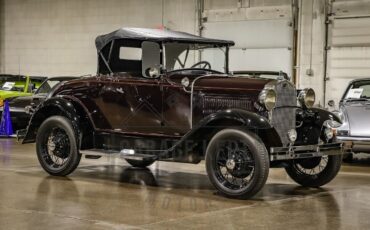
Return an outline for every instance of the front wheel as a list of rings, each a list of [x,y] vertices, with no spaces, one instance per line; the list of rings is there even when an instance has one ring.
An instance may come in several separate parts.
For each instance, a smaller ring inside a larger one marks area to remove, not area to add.
[[[330,182],[336,176],[340,169],[342,160],[342,155],[338,155],[328,156],[326,156],[296,160],[292,160],[289,165],[286,169],[287,174],[296,182],[301,185],[307,187],[319,187],[324,185]]]
[[[262,189],[267,179],[269,171],[269,162],[268,153],[263,143],[258,136],[251,132],[237,129],[224,129],[215,134],[209,143],[206,152],[206,168],[208,176],[212,184],[218,189],[220,193],[228,197],[244,199],[249,198],[253,196]]]
[[[43,122],[38,130],[36,138],[36,146],[37,156],[40,163],[44,170],[50,174],[56,176],[65,176],[73,172],[76,168],[80,162],[81,156],[78,151],[75,133],[71,123],[68,119],[62,116],[52,116]]]

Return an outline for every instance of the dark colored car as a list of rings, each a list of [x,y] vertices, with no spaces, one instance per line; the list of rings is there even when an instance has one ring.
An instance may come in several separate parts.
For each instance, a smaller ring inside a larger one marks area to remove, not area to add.
[[[31,116],[29,110],[35,107],[46,99],[49,93],[59,84],[64,81],[72,80],[77,78],[75,77],[62,76],[64,77],[51,77],[44,81],[38,88],[33,95],[28,96],[24,96],[12,97],[7,99],[9,103],[10,110],[10,114],[12,122],[13,130],[19,130],[24,129],[27,127],[29,120]],[[4,108],[0,107],[0,117]]]
[[[352,153],[370,153],[370,78],[366,79],[360,79],[350,82],[339,104],[339,110],[338,114],[343,122],[343,125],[337,129],[337,139],[344,142],[346,150],[350,153],[348,160],[352,158]]]
[[[78,165],[82,154],[89,158],[97,158],[104,155],[117,155],[125,159],[134,167],[145,167],[158,160],[192,163],[198,163],[204,158],[208,176],[213,185],[224,195],[235,198],[248,198],[257,193],[265,184],[270,167],[284,167],[291,178],[303,186],[317,187],[325,184],[332,180],[340,169],[342,157],[341,144],[335,142],[333,128],[340,126],[340,119],[335,115],[319,108],[312,108],[315,101],[315,92],[311,89],[304,89],[297,95],[297,91],[293,84],[284,78],[271,78],[239,76],[230,73],[228,67],[228,58],[229,48],[235,44],[231,41],[204,38],[186,33],[163,30],[128,28],[97,37],[96,42],[98,57],[98,74],[92,77],[71,81],[57,87],[46,101],[39,105],[32,117],[22,143],[36,142],[37,154],[41,165],[49,174],[61,176],[72,173]]]

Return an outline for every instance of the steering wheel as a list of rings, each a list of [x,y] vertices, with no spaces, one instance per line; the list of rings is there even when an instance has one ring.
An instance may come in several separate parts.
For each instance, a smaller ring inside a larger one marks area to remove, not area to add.
[[[194,67],[198,66],[203,69],[211,69],[211,64],[207,61],[201,61],[197,63],[195,63],[195,64],[190,67],[192,68],[196,68]]]

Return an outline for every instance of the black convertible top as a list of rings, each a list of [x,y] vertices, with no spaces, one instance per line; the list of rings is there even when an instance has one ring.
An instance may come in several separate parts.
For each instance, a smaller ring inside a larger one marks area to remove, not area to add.
[[[173,42],[177,41],[181,42],[198,43],[207,44],[211,44],[223,46],[234,46],[234,41],[205,38],[187,33],[175,31],[158,29],[136,28],[122,28],[107,34],[98,36],[95,41],[97,50],[100,51],[109,43],[114,40],[119,39],[128,39],[144,41],[169,42]]]

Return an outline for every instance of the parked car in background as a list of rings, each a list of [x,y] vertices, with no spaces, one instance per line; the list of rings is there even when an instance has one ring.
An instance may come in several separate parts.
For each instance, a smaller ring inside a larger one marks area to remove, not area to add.
[[[338,113],[343,123],[342,127],[337,128],[337,139],[344,142],[345,149],[349,152],[348,160],[352,158],[352,153],[370,153],[370,78],[365,79],[360,79],[350,82],[339,104],[339,109]],[[332,100],[329,104],[333,105]]]
[[[341,144],[334,141],[333,129],[341,123],[336,115],[320,108],[313,107],[315,100],[315,91],[309,88],[301,90],[298,96],[294,84],[283,77],[270,79],[257,76],[239,76],[229,72],[229,48],[234,45],[233,41],[210,39],[175,31],[132,28],[124,28],[96,38],[98,58],[98,75],[68,82],[55,89],[43,103],[39,105],[33,114],[24,136],[20,136],[25,144],[36,142],[36,151],[41,167],[51,175],[64,176],[73,172],[79,164],[82,155],[88,158],[98,158],[102,156],[119,156],[135,167],[146,167],[158,160],[192,163],[198,163],[204,158],[208,176],[211,182],[223,195],[234,198],[248,198],[256,194],[264,185],[268,176],[270,167],[284,167],[289,176],[299,184],[309,187],[318,187],[330,182],[338,173],[342,160]]]
[[[13,97],[7,98],[9,103],[11,120],[12,120],[13,130],[25,129],[27,126],[33,109],[35,109],[40,103],[44,101],[52,90],[60,84],[65,81],[76,79],[77,77],[62,76],[64,77],[51,77],[44,81],[38,88],[33,95],[27,96],[23,96]],[[0,116],[2,113],[4,107],[0,106]]]
[[[23,96],[28,96],[33,94],[46,78],[47,77],[40,77],[16,75],[6,75],[2,74],[4,75],[0,75],[0,106],[2,106],[4,102],[4,100],[12,97]]]

